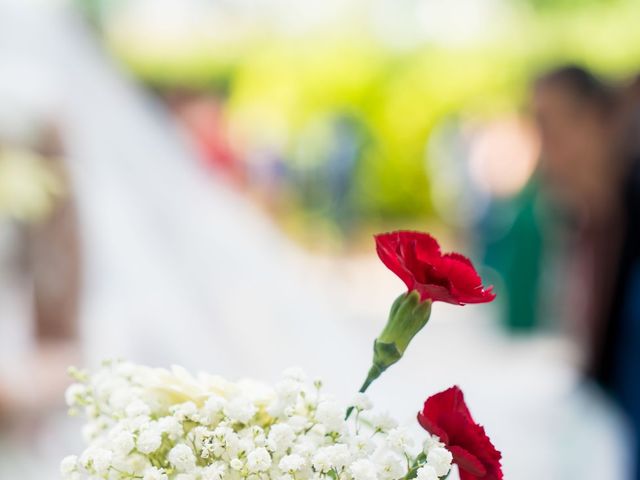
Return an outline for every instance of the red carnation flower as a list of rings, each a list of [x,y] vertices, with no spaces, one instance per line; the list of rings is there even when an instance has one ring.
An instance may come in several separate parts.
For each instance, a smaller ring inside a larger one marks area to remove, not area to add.
[[[423,411],[418,414],[418,420],[421,426],[430,433],[439,437],[440,441],[444,443],[453,456],[453,462],[459,466],[461,480],[472,480],[476,479],[491,480],[503,480],[503,475],[500,462],[501,453],[497,451],[486,434],[483,427],[475,423],[465,403],[463,393],[458,387],[454,386],[429,398],[425,401]]]
[[[491,287],[483,288],[482,281],[469,259],[457,253],[442,254],[438,242],[428,234],[408,231],[396,231],[375,236],[377,252],[382,262],[402,280],[410,291],[418,291],[422,302],[427,299],[461,305],[468,303],[483,303],[492,301],[495,297]]]

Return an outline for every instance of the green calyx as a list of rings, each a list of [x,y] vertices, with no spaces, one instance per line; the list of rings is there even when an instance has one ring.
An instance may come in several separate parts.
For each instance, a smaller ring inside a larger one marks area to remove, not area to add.
[[[412,291],[399,296],[392,305],[386,326],[374,343],[374,351],[373,364],[369,371],[366,379],[359,392],[364,392],[374,380],[378,378],[387,368],[400,360],[413,337],[425,326],[429,319],[431,310],[431,300],[420,301],[420,297],[417,291]]]
[[[418,291],[412,291],[399,296],[392,305],[386,326],[374,343],[374,364],[384,365],[385,368],[396,362],[401,358],[413,337],[425,326],[429,319],[431,310],[431,300],[421,301]]]

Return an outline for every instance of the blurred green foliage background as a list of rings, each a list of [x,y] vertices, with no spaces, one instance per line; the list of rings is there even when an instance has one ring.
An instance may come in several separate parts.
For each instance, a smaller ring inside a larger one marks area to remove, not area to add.
[[[455,10],[450,33],[446,24],[457,4],[462,8],[474,2],[443,2],[415,1],[380,2],[389,13],[386,28],[372,27],[369,13],[376,2],[361,2],[342,19],[294,34],[280,30],[258,16],[226,11],[174,29],[156,24],[139,10],[132,15],[131,1],[78,0],[102,30],[109,49],[139,80],[161,92],[181,90],[210,93],[220,97],[232,147],[248,162],[251,150],[269,149],[281,163],[279,192],[287,192],[284,203],[297,205],[307,212],[319,212],[343,227],[361,221],[426,219],[434,216],[432,185],[439,179],[429,158],[435,150],[427,148],[433,132],[446,122],[483,121],[526,110],[528,92],[533,76],[556,63],[573,62],[620,79],[634,74],[640,63],[640,2],[633,0],[525,0],[475,2],[475,11]],[[415,16],[428,19],[406,32],[394,27],[394,14],[405,21]],[[449,8],[436,35],[424,36],[441,8]],[[337,139],[346,129],[352,140],[350,153],[341,156],[334,151],[344,147]],[[333,163],[339,166],[337,174],[326,167]],[[484,15],[473,24],[476,13]]]

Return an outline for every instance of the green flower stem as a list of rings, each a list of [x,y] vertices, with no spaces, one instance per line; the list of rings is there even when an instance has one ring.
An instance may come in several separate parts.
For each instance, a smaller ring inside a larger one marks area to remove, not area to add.
[[[370,369],[366,379],[359,390],[360,393],[364,393],[373,382],[375,380],[379,377],[386,368],[382,368],[374,364]],[[349,418],[354,408],[355,407],[351,406],[347,410],[345,420]]]
[[[400,360],[413,337],[426,325],[430,316],[432,302],[429,300],[421,301],[418,291],[410,291],[399,296],[394,302],[390,310],[389,317],[385,327],[374,343],[374,353],[372,365],[364,382],[358,392],[364,393],[369,387],[387,368]],[[347,409],[345,419],[349,419],[354,407],[352,406]]]

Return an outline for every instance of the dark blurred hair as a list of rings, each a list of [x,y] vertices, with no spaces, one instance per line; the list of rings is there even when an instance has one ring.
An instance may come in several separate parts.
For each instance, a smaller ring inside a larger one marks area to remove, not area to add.
[[[543,88],[547,86],[553,86],[563,88],[578,101],[589,104],[605,114],[612,113],[617,105],[617,97],[615,89],[586,69],[576,65],[565,65],[553,69],[543,74],[536,80],[535,85],[538,88]]]

